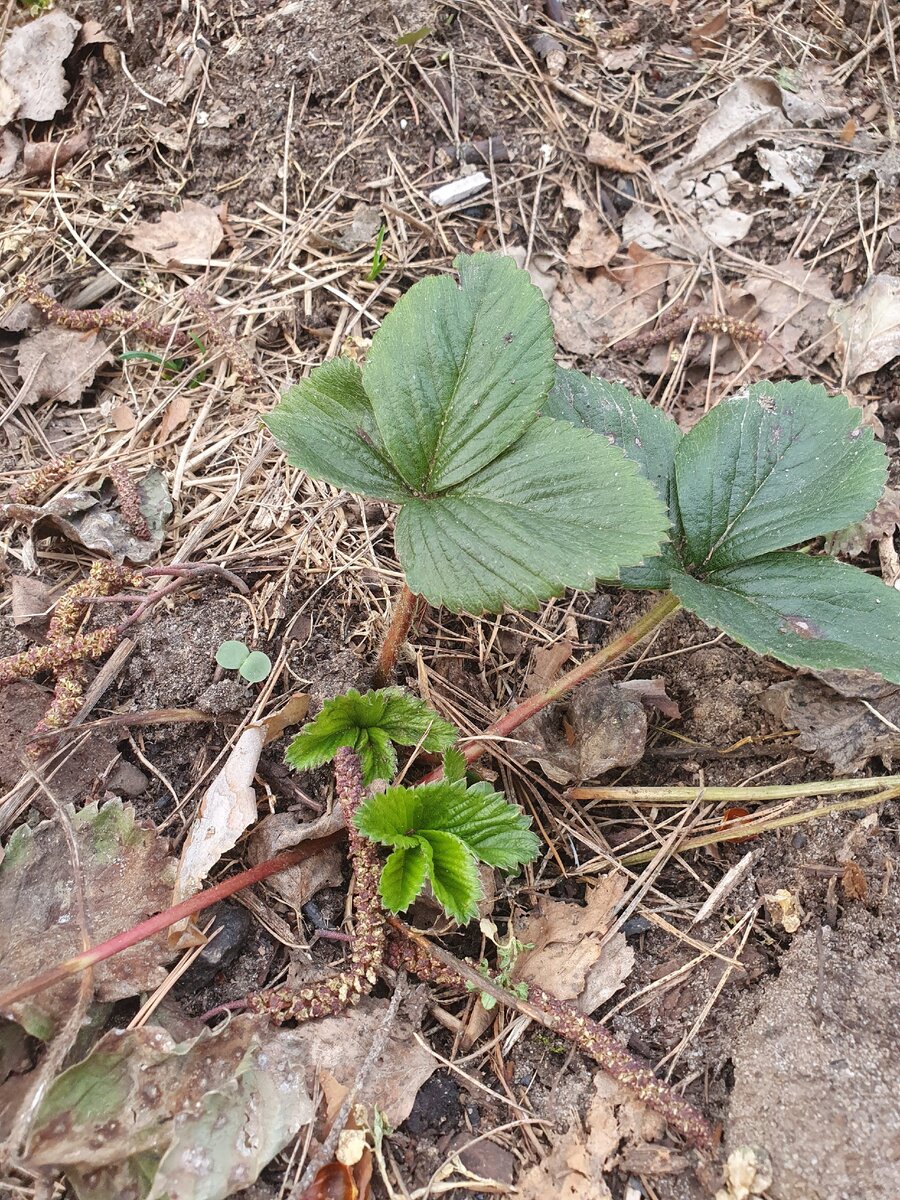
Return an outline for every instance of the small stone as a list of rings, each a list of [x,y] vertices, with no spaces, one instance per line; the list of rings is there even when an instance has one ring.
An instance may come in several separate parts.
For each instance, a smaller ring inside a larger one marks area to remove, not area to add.
[[[148,777],[138,768],[133,764],[125,760],[120,760],[113,768],[106,782],[107,790],[121,797],[134,798],[143,794],[149,785]]]

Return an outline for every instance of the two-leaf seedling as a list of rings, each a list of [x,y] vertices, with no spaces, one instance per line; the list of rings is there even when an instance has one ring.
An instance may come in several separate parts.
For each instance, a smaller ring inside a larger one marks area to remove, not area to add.
[[[810,383],[758,383],[714,409],[685,436],[667,416],[617,385],[556,368],[549,309],[538,291],[510,259],[481,254],[457,258],[460,284],[443,275],[414,284],[376,331],[364,368],[343,358],[329,361],[288,391],[266,422],[296,467],[352,492],[397,503],[396,549],[410,589],[432,603],[474,613],[533,607],[567,587],[592,588],[601,580],[635,588],[670,589],[679,604],[751,648],[796,666],[870,668],[900,683],[900,594],[871,575],[817,553],[813,540],[862,519],[877,504],[886,476],[885,454],[846,399]]]
[[[240,676],[250,683],[259,683],[265,680],[271,672],[271,661],[267,655],[260,651],[252,651],[242,642],[235,640],[226,640],[219,646],[215,658],[217,665],[227,670],[236,670]]]
[[[359,694],[354,690],[325,703],[322,712],[295,737],[285,757],[290,765],[302,771],[330,761],[342,745],[352,747],[360,758],[365,783],[391,780],[398,769],[394,743],[444,753],[444,779],[419,787],[394,786],[372,795],[358,810],[355,820],[361,834],[392,849],[382,873],[379,892],[386,907],[393,912],[405,911],[428,882],[438,903],[461,923],[474,916],[482,890],[477,868],[479,862],[510,872],[534,858],[540,846],[527,817],[487,783],[467,784],[464,757],[452,748],[457,732],[421,701],[397,688]]]

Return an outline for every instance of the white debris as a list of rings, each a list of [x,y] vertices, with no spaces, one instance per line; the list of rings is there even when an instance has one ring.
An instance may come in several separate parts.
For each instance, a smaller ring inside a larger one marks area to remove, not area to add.
[[[429,201],[440,208],[456,204],[472,196],[481,191],[490,184],[490,177],[483,172],[479,171],[442,185],[429,193]]]

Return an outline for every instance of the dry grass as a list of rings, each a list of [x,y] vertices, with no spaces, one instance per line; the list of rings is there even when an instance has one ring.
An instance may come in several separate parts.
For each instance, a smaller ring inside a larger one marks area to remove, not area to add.
[[[707,54],[688,62],[686,23],[699,26],[720,8],[709,4],[672,17],[664,4],[637,7],[643,50],[638,69],[619,70],[607,25],[580,32],[536,16],[526,31],[513,4],[461,0],[451,55],[440,77],[405,48],[374,40],[362,73],[316,120],[353,133],[315,176],[293,153],[291,131],[309,117],[313,75],[290,91],[282,140],[280,197],[227,212],[228,244],[204,271],[155,268],[125,248],[123,237],[141,214],[191,192],[190,146],[199,111],[213,107],[215,83],[205,67],[187,117],[182,151],[162,149],[147,125],[166,121],[167,111],[147,98],[149,72],[130,69],[125,44],[116,113],[104,100],[102,82],[79,96],[80,116],[105,132],[98,145],[49,180],[3,185],[3,272],[9,284],[22,270],[74,308],[114,302],[199,337],[210,349],[203,360],[173,378],[147,361],[126,361],[105,372],[95,398],[73,411],[50,400],[28,407],[7,356],[0,365],[8,479],[14,483],[56,456],[72,452],[79,462],[71,482],[86,483],[116,464],[140,475],[152,464],[166,472],[175,506],[161,555],[165,562],[209,560],[238,573],[249,583],[254,640],[272,656],[275,669],[242,723],[181,795],[147,755],[140,760],[173,795],[173,835],[190,824],[199,798],[245,724],[275,709],[290,692],[316,682],[298,671],[304,646],[320,631],[370,662],[401,574],[392,552],[390,512],[358,502],[289,468],[259,424],[287,384],[344,347],[358,354],[386,311],[414,280],[449,266],[459,249],[521,247],[563,268],[573,220],[562,199],[567,188],[595,207],[609,229],[617,230],[616,180],[587,163],[583,150],[588,133],[600,129],[644,158],[650,169],[633,178],[634,203],[682,223],[657,173],[692,144],[698,125],[734,79],[828,60],[832,79],[883,104],[870,121],[888,123],[898,78],[889,4],[874,0],[862,41],[826,3],[734,5],[727,26],[707,37]],[[576,885],[610,869],[625,871],[629,885],[613,931],[635,916],[667,935],[678,966],[628,992],[605,1016],[631,1015],[717,958],[726,967],[663,1064],[675,1071],[766,919],[754,899],[728,924],[693,933],[692,919],[712,890],[718,872],[681,853],[684,843],[717,828],[723,807],[696,799],[667,806],[578,804],[498,746],[493,760],[501,785],[532,814],[548,848],[543,861],[500,895],[504,916],[565,879]],[[588,600],[570,595],[533,614],[462,620],[432,611],[419,626],[406,670],[425,698],[471,736],[520,695],[533,652],[568,636],[576,656],[596,643],[578,636]],[[779,274],[765,261],[789,252],[850,285],[884,257],[886,229],[897,220],[895,201],[874,182],[826,175],[797,211],[780,193],[767,194],[762,225],[777,240],[694,256],[680,287],[719,312],[748,276]],[[456,211],[434,210],[426,193],[457,170],[396,140],[398,121],[423,122],[451,145],[461,139],[460,96],[469,103],[476,87],[496,101],[497,132],[519,151],[513,162],[488,162],[491,190]],[[499,1015],[493,1036],[465,1058],[460,1073],[512,1115],[490,1134],[527,1163],[540,1153],[539,1124],[507,1084],[502,1049],[513,1016]],[[655,379],[643,377],[653,399],[676,413],[699,393],[709,405],[754,370],[752,346],[737,373],[717,376],[714,344],[705,378],[688,380],[689,353],[672,356]],[[0,543],[10,573],[39,572],[61,587],[76,581],[89,567],[85,553],[56,541],[35,544],[9,524]],[[386,267],[375,282],[366,282],[372,247],[340,248],[357,200],[384,214]],[[127,641],[99,673],[79,721],[107,712],[134,645]],[[539,68],[529,42],[540,28],[554,33],[569,55],[566,71],[555,79]],[[0,823],[7,830],[36,802],[39,785],[28,773],[0,802]],[[450,1190],[443,1180],[415,1190],[387,1149],[388,1185],[414,1198]],[[679,648],[643,648],[640,664],[665,673],[675,656],[693,652],[704,635]],[[222,41],[221,15],[198,7],[193,37]],[[285,1156],[284,1195],[303,1174],[305,1147]],[[41,766],[50,783],[81,740],[77,735]],[[212,301],[218,338],[188,292],[199,285]],[[809,358],[808,372],[839,386],[840,368]],[[379,177],[364,174],[367,154],[382,145],[387,165]],[[254,377],[243,377],[229,336],[250,356]],[[184,30],[161,29],[160,45],[170,52]],[[651,861],[628,868],[621,859],[650,847]],[[741,760],[727,780],[742,783],[754,770]],[[135,423],[119,431],[112,417],[125,406]],[[293,920],[270,914],[294,946]],[[236,168],[221,200],[247,181]],[[342,181],[347,158],[358,165],[352,187]],[[628,374],[611,345],[604,365]],[[181,408],[185,419],[165,436],[166,419]],[[136,347],[127,334],[112,341],[113,352]],[[110,168],[126,160],[134,170],[112,178]],[[188,603],[203,620],[202,589]],[[668,783],[670,765],[661,760],[656,778]],[[784,745],[772,771],[791,757]],[[436,1008],[445,1025],[457,1019]]]

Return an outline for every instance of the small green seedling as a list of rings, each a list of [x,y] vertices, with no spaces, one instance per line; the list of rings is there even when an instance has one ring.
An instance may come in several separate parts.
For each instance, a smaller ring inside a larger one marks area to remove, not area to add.
[[[180,357],[166,358],[152,351],[139,350],[122,352],[119,357],[121,362],[134,361],[147,361],[160,366],[162,377],[168,380],[174,378],[189,367],[189,360]],[[191,379],[187,386],[191,389],[198,387],[208,376],[208,369],[202,369]],[[206,353],[206,348],[202,341],[194,334],[187,333],[203,357]]]
[[[386,265],[386,256],[381,253],[383,243],[387,230],[386,225],[382,224],[379,229],[375,241],[374,250],[371,267],[366,277],[367,282],[375,282]]]
[[[499,939],[496,927],[492,921],[484,920],[480,923],[482,930],[496,946],[496,962],[493,966],[483,959],[476,965],[479,973],[523,1000],[527,998],[528,986],[524,981],[514,982],[512,976],[517,960],[523,952],[534,948],[534,943],[525,943],[517,939],[510,930],[506,940]],[[483,1008],[490,1012],[497,1004],[496,997],[486,992],[480,992],[480,1000]],[[470,990],[475,990],[474,985],[468,985]]]
[[[259,683],[265,680],[271,672],[272,662],[264,652],[252,651],[242,642],[228,639],[220,645],[216,653],[215,662],[224,669],[237,671],[242,678],[251,683]]]
[[[443,910],[462,923],[474,916],[481,893],[478,862],[511,872],[535,858],[540,847],[529,818],[486,783],[467,784],[464,757],[452,748],[457,731],[418,699],[396,688],[359,694],[355,690],[326,702],[321,713],[300,732],[287,751],[286,761],[297,769],[309,769],[331,760],[342,746],[352,747],[359,755],[365,783],[392,780],[398,767],[394,743],[445,752],[443,780],[418,787],[394,786],[370,796],[356,813],[356,826],[364,836],[392,849],[380,878],[380,894],[385,907],[393,912],[405,911],[428,882]]]
[[[411,48],[431,33],[432,29],[427,26],[423,26],[399,36],[396,40],[395,45],[399,47],[404,46]]]

